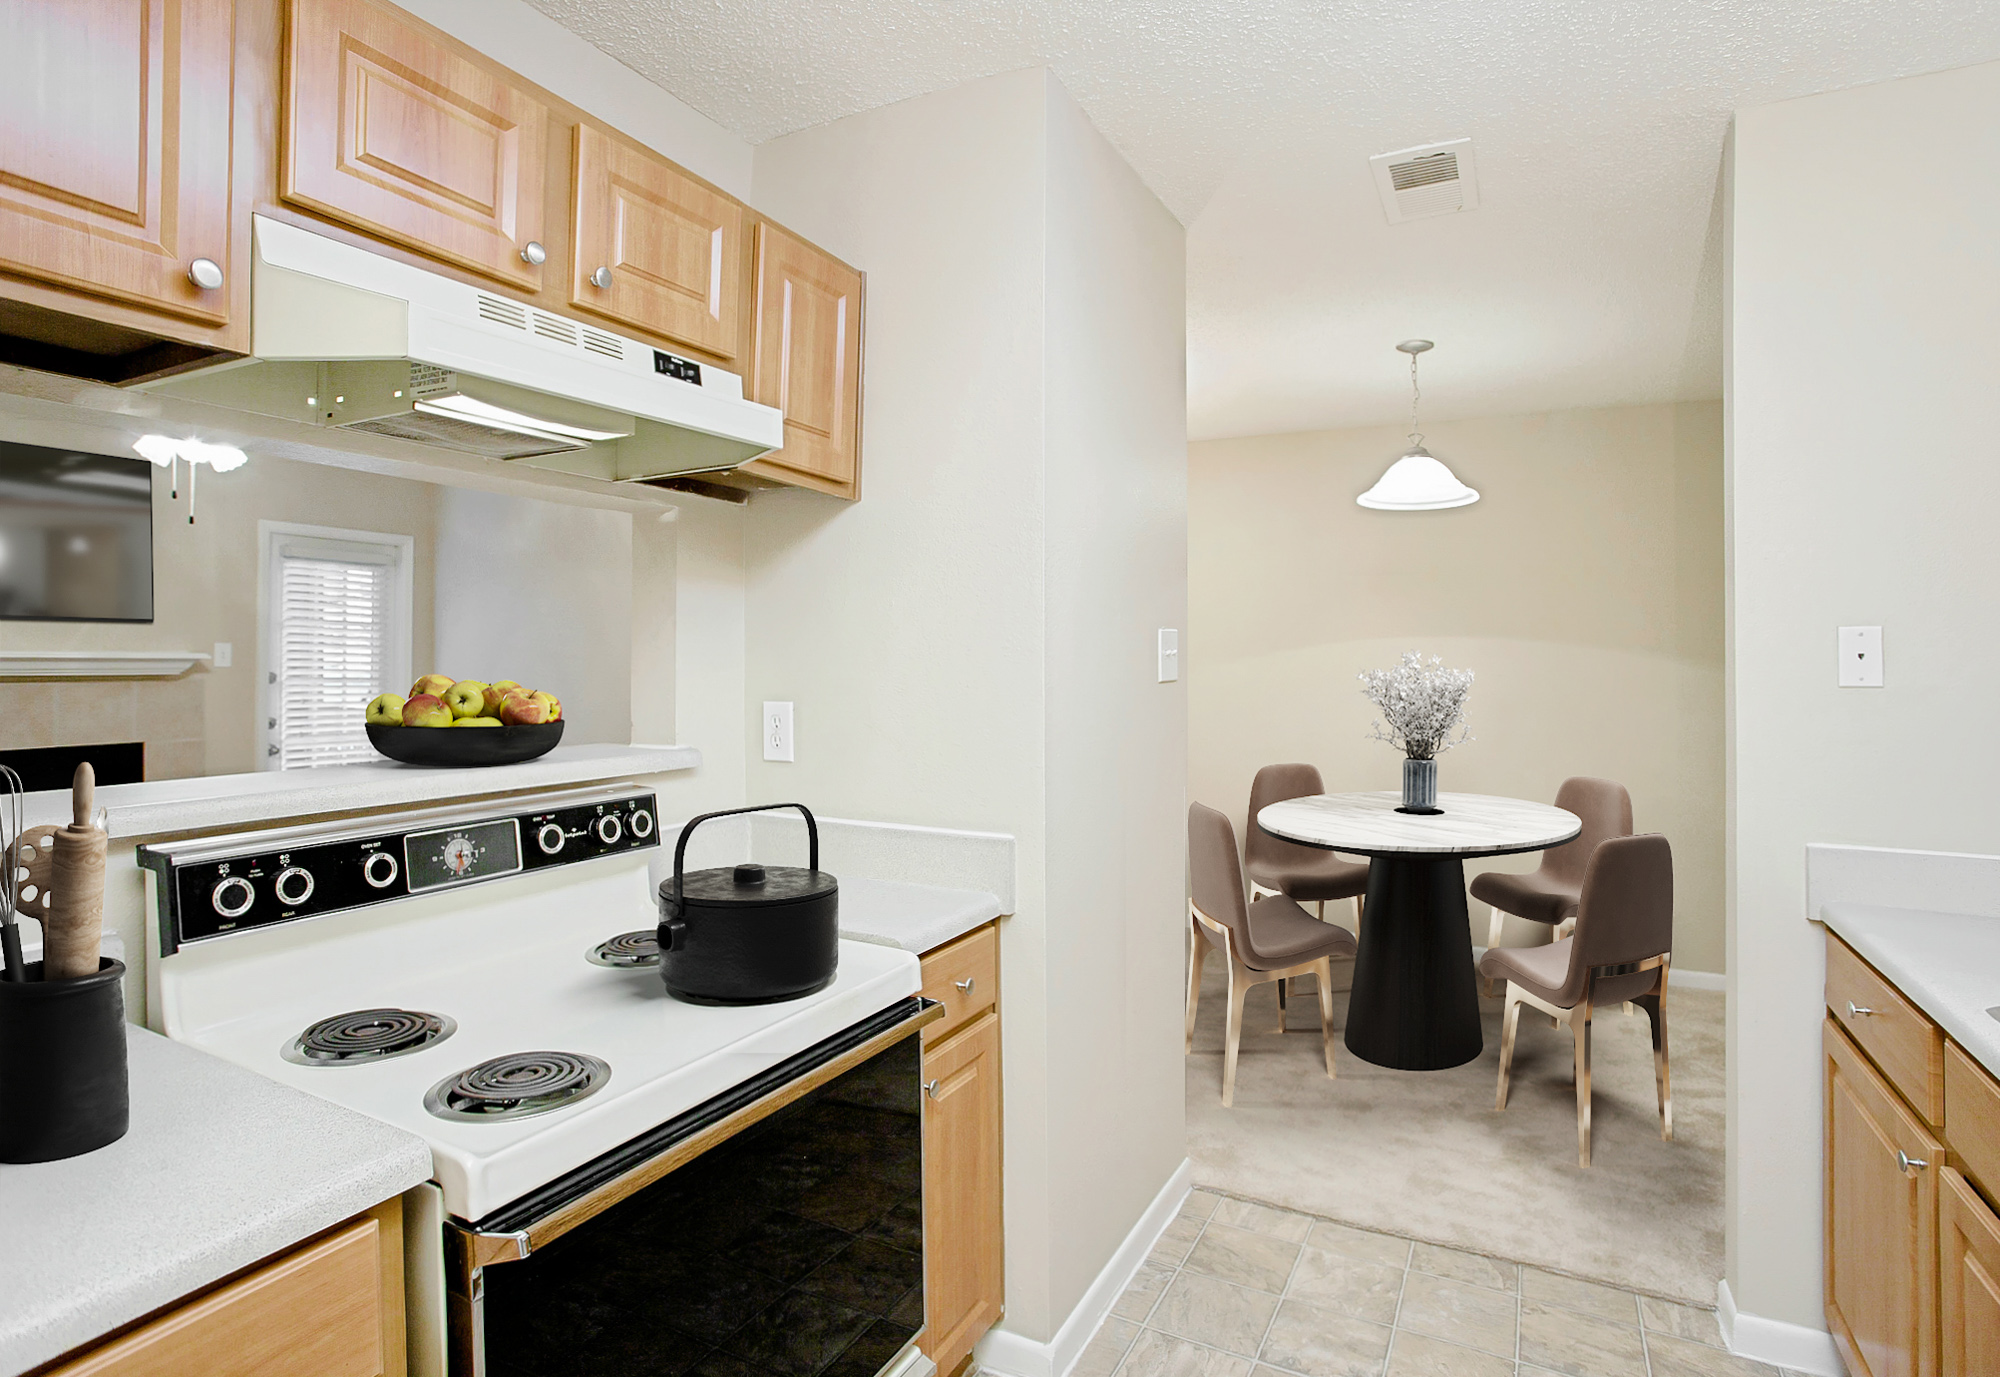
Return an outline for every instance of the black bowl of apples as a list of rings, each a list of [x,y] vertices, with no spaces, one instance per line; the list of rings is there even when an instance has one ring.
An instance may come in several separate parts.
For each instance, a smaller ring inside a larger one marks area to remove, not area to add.
[[[560,702],[551,694],[526,690],[514,681],[484,682],[428,675],[416,682],[408,698],[382,693],[366,709],[366,731],[373,748],[392,760],[415,766],[460,768],[512,764],[534,759],[555,748],[564,733]]]

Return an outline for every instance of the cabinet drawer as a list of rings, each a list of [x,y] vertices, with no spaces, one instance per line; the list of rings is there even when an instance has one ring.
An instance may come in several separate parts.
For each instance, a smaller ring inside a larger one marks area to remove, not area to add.
[[[1827,935],[1825,996],[1829,1012],[1927,1122],[1935,1126],[1945,1122],[1942,1033],[1932,1022],[1830,931]]]
[[[2000,1084],[1962,1049],[1950,1042],[1946,1043],[1944,1075],[1945,1135],[1961,1171],[1989,1195],[2000,1194]]]
[[[944,1004],[946,1017],[924,1028],[925,1044],[937,1043],[995,1004],[997,992],[997,926],[989,924],[925,955],[922,961],[923,997]]]
[[[314,1243],[251,1273],[55,1370],[49,1377],[261,1377],[375,1377],[404,1368],[385,1353],[386,1322],[381,1224],[365,1217]]]

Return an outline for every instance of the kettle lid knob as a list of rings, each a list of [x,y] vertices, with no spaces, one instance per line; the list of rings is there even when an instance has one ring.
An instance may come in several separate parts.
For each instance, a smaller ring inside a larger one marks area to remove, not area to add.
[[[765,866],[755,863],[743,863],[735,866],[733,872],[733,881],[740,885],[762,885],[766,879]]]

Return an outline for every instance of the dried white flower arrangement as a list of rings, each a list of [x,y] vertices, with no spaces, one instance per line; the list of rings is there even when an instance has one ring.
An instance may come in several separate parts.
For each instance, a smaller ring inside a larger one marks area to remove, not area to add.
[[[1427,665],[1419,651],[1405,652],[1398,667],[1360,673],[1364,693],[1382,714],[1382,720],[1373,721],[1370,739],[1382,740],[1400,748],[1410,760],[1429,760],[1471,738],[1463,723],[1464,706],[1474,680],[1474,671],[1446,669],[1441,658],[1433,656]]]

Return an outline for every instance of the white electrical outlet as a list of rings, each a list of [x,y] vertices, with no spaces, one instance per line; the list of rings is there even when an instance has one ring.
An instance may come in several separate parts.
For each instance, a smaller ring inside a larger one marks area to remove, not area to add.
[[[1839,661],[1838,682],[1841,687],[1881,687],[1885,684],[1882,644],[1882,628],[1878,626],[1845,626],[1838,629]]]
[[[1177,682],[1179,675],[1178,629],[1161,627],[1158,631],[1157,648],[1158,665],[1157,672],[1157,681],[1161,683]]]
[[[214,642],[211,664],[211,668],[227,668],[232,666],[233,658],[233,644],[229,642]]]
[[[793,702],[765,701],[763,705],[762,720],[763,758],[768,761],[793,762],[794,755]]]

